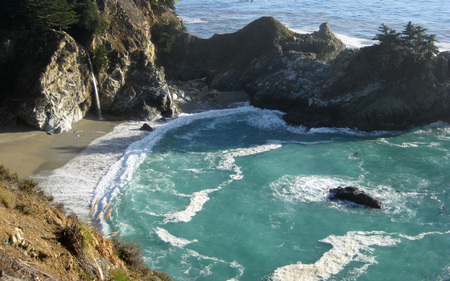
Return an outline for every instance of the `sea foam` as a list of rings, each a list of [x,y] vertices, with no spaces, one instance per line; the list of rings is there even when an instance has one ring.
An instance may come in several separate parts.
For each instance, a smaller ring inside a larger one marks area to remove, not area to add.
[[[400,239],[392,237],[381,231],[368,232],[356,231],[352,231],[342,236],[331,235],[324,239],[320,240],[320,242],[328,243],[332,245],[332,249],[325,253],[319,260],[312,264],[304,264],[300,263],[284,266],[276,269],[270,279],[274,281],[306,280],[326,280],[337,274],[345,268],[350,263],[354,261],[362,262],[368,264],[372,264],[377,261],[371,256],[373,252],[372,246],[390,247],[399,243]]]
[[[221,183],[217,188],[208,189],[193,193],[190,197],[190,203],[185,210],[179,212],[167,214],[165,215],[166,219],[163,221],[166,223],[189,222],[198,212],[202,210],[205,203],[210,200],[209,194],[220,190],[234,181],[242,179],[243,175],[239,166],[235,164],[235,157],[243,157],[257,154],[280,148],[282,144],[268,144],[253,147],[228,150],[219,153],[222,159],[216,168],[234,172],[234,173],[230,175],[230,178]]]
[[[182,248],[189,244],[199,242],[195,239],[193,240],[189,240],[177,237],[171,234],[166,230],[164,228],[158,227],[154,229],[155,232],[161,240],[165,242],[170,244],[175,247]]]

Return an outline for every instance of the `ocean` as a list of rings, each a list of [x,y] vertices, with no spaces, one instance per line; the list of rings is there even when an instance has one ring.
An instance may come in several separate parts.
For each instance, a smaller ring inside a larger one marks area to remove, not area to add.
[[[96,186],[93,198],[100,198],[99,209],[112,201],[112,218],[101,224],[105,233],[118,231],[120,238],[140,242],[147,264],[166,272],[176,280],[448,280],[450,276],[450,263],[448,252],[450,245],[449,191],[450,175],[450,127],[442,122],[404,132],[363,132],[349,129],[329,128],[306,129],[301,127],[290,127],[283,122],[281,112],[259,109],[247,105],[234,108],[182,116],[159,127],[140,141],[133,143]],[[329,201],[328,190],[339,186],[356,186],[384,202],[381,210],[368,209],[349,202]]]
[[[412,1],[378,0],[373,1],[359,0],[355,1],[345,0],[321,0],[317,1],[309,0],[256,0],[252,1],[238,0],[179,0],[176,7],[176,12],[182,19],[189,32],[194,35],[207,39],[216,33],[229,33],[234,32],[262,16],[272,16],[292,30],[299,33],[310,33],[318,30],[321,23],[328,22],[332,31],[351,49],[374,44],[373,38],[378,32],[378,27],[383,23],[400,32],[409,21],[416,25],[420,25],[428,29],[427,33],[437,35],[437,45],[441,51],[450,50],[450,5],[442,0],[416,0]]]
[[[246,104],[237,104],[230,108],[183,115],[175,119],[152,123],[157,128],[152,132],[138,131],[141,122],[131,122],[120,125],[111,133],[93,142],[83,153],[47,178],[45,184],[57,199],[82,216],[87,216],[89,205],[99,198],[96,214],[111,201],[112,217],[99,224],[104,233],[117,232],[119,238],[140,243],[145,262],[151,267],[165,272],[177,280],[450,280],[450,203],[448,194],[450,186],[450,125],[439,122],[405,131],[386,131],[364,132],[348,128],[306,128],[289,126],[282,119],[282,112],[259,109]],[[440,1],[416,1],[412,3],[397,1],[266,1],[197,1],[179,0],[176,10],[191,33],[206,38],[215,33],[233,32],[262,15],[272,15],[293,30],[315,31],[322,22],[328,21],[332,29],[352,48],[373,43],[372,38],[381,22],[401,30],[408,20],[428,28],[430,33],[436,33],[440,45],[450,49],[449,6]],[[349,202],[329,200],[329,189],[339,186],[356,186],[382,201],[382,210],[369,209]]]

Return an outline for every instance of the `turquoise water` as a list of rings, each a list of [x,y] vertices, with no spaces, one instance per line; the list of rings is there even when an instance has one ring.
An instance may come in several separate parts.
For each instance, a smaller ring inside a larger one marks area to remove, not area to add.
[[[104,232],[119,231],[120,238],[139,242],[146,261],[150,266],[166,272],[176,280],[445,280],[450,279],[450,225],[448,192],[450,183],[450,127],[444,124],[436,124],[406,132],[382,132],[366,133],[348,129],[319,128],[308,131],[302,128],[289,127],[282,121],[280,112],[259,109],[249,106],[182,116],[159,127],[142,140],[133,144],[100,182],[95,192],[101,199],[99,209],[111,200],[114,211],[111,219],[103,224]],[[330,201],[327,197],[329,188],[349,185],[357,186],[383,201],[383,210],[371,210],[348,202]]]

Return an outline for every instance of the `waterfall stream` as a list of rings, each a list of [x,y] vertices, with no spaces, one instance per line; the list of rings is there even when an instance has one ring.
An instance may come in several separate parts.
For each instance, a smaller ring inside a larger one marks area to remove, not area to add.
[[[99,119],[99,120],[103,120],[102,114],[101,111],[100,101],[98,92],[97,83],[95,76],[91,59],[89,52],[87,48],[85,48],[85,50],[87,54],[90,70],[93,84],[95,95],[97,111]]]

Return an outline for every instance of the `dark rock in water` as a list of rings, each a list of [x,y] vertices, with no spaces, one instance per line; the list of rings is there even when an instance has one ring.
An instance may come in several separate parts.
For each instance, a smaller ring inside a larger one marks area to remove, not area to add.
[[[146,123],[140,128],[140,130],[147,131],[154,131],[154,128],[149,125]]]
[[[332,199],[338,199],[351,201],[358,204],[377,209],[381,209],[381,201],[367,194],[363,191],[356,187],[347,187],[343,188],[339,186],[338,188],[330,189],[329,191]]]

